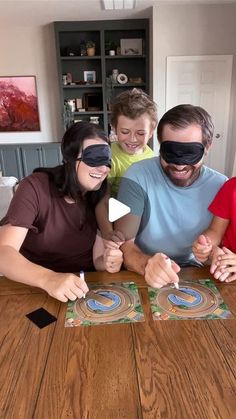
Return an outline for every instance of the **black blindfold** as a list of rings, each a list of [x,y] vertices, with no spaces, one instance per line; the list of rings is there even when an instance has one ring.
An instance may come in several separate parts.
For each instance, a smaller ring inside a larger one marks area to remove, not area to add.
[[[204,146],[201,144],[203,143],[193,142],[184,143],[186,142],[167,141],[161,142],[160,151],[160,155],[167,163],[179,165],[194,165],[198,163],[202,158],[204,154]]]
[[[91,167],[107,166],[107,167],[111,168],[111,149],[109,145],[103,144],[97,144],[86,147],[82,152],[81,158],[76,159],[82,161],[87,165]]]

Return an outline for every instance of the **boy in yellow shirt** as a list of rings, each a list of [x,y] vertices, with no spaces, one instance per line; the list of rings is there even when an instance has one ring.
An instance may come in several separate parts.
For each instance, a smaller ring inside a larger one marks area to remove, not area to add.
[[[143,90],[134,88],[126,91],[115,97],[112,105],[111,124],[117,137],[117,141],[113,142],[111,146],[112,150],[112,165],[108,180],[110,181],[111,191],[111,196],[116,198],[121,178],[129,167],[134,163],[144,159],[154,157],[154,152],[147,144],[153,133],[157,125],[157,107],[154,101]],[[110,195],[100,201],[96,208],[96,214],[97,220],[102,236],[105,240],[106,247],[119,247],[124,239],[121,233],[113,231],[113,226],[108,220],[108,201]]]

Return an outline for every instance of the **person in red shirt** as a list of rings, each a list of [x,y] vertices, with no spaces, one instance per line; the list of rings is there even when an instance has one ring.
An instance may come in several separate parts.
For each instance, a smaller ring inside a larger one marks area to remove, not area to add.
[[[211,261],[211,266],[210,271],[217,280],[228,282],[236,280],[236,177],[233,177],[226,182],[221,188],[208,208],[214,215],[213,219],[208,229],[203,232],[193,244],[193,253],[198,260],[202,262]]]

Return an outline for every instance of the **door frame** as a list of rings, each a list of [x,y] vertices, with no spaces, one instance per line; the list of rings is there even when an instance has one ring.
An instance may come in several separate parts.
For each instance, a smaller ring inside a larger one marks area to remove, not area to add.
[[[220,54],[216,55],[197,55],[191,56],[193,55],[179,56],[168,56],[166,60],[166,78],[165,101],[165,109],[166,111],[170,108],[167,106],[171,96],[170,86],[168,86],[168,78],[170,78],[171,63],[176,62],[187,61],[185,60],[192,61],[203,61],[201,62],[208,61],[224,61],[226,64],[226,76],[228,88],[225,97],[226,105],[224,109],[225,111],[225,115],[223,123],[223,129],[226,147],[225,149],[224,170],[225,172],[226,168],[226,157],[228,140],[228,131],[230,111],[231,88],[232,84],[233,57],[233,55],[223,55]],[[214,139],[217,133],[215,130],[214,135]]]

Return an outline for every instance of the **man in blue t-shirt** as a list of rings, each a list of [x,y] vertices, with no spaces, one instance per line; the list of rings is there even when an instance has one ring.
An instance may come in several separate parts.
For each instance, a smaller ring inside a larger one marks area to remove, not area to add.
[[[117,199],[131,208],[131,213],[116,221],[115,228],[124,234],[126,241],[122,247],[126,267],[145,276],[146,281],[153,287],[159,288],[170,283],[177,283],[180,266],[193,265],[197,264],[191,249],[193,242],[209,224],[212,216],[208,210],[208,206],[227,177],[203,165],[204,156],[208,153],[212,143],[214,127],[210,115],[201,107],[189,105],[178,105],[167,112],[161,119],[158,125],[158,139],[160,143],[160,156],[152,158],[133,164],[127,171],[121,183]]]

